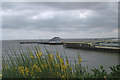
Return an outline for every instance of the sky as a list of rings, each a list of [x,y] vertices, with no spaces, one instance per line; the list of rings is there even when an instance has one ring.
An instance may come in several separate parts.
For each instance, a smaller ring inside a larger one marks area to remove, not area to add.
[[[118,3],[116,2],[5,2],[3,3],[2,4],[2,39],[4,40],[23,39],[50,39],[54,37],[69,38],[103,38],[114,37],[118,37]]]

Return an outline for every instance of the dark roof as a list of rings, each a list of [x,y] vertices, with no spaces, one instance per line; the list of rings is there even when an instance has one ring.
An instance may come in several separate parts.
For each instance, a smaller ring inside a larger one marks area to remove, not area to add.
[[[55,38],[51,38],[54,39],[62,39],[59,37],[53,37]]]
[[[55,37],[51,39],[49,40],[63,40],[59,37]]]

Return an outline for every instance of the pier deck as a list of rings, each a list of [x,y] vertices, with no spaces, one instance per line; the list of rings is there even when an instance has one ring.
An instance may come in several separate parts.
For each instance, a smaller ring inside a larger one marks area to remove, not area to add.
[[[103,45],[104,43],[103,44],[99,43],[101,44],[96,44],[96,42],[87,42],[84,41],[80,42],[64,42],[63,46],[64,44],[64,47],[71,48],[75,48],[79,49],[77,48],[83,49],[87,49],[96,50],[105,51],[118,52],[120,51],[120,47],[118,43],[117,47],[116,44],[114,47],[112,43],[112,45],[108,44],[110,45]]]
[[[64,43],[55,43],[43,42],[20,42],[20,44],[43,44],[56,45],[60,45]]]

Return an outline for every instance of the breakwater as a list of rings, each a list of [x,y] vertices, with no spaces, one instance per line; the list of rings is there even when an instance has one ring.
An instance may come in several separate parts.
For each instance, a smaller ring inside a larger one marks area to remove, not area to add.
[[[70,48],[83,49],[95,50],[100,51],[114,52],[119,52],[120,50],[120,44],[119,46],[120,42],[118,41],[101,41],[91,42],[87,42],[84,41],[80,42],[64,42],[63,46],[64,44],[64,47]]]

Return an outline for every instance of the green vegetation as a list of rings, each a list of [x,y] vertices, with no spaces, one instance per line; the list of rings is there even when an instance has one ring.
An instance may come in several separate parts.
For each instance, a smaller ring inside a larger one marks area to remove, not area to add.
[[[82,57],[78,56],[78,60],[75,60],[75,64],[74,65],[70,65],[70,63],[67,57],[61,57],[57,51],[56,54],[52,55],[51,53],[46,50],[47,52],[47,54],[45,56],[41,51],[39,47],[35,47],[33,52],[29,48],[28,50],[28,54],[23,54],[21,50],[19,51],[20,53],[19,57],[13,49],[12,51],[13,55],[11,55],[15,57],[11,57],[8,53],[8,57],[10,58],[9,62],[8,60],[4,60],[4,58],[3,56],[2,78],[82,78],[80,79],[89,78],[103,78],[107,79],[108,78],[120,78],[120,65],[115,65],[117,66],[110,67],[111,71],[110,73],[104,70],[103,66],[100,66],[100,69],[97,69],[95,68],[91,70],[92,72],[93,73],[89,73],[87,69],[81,65],[81,58]]]

